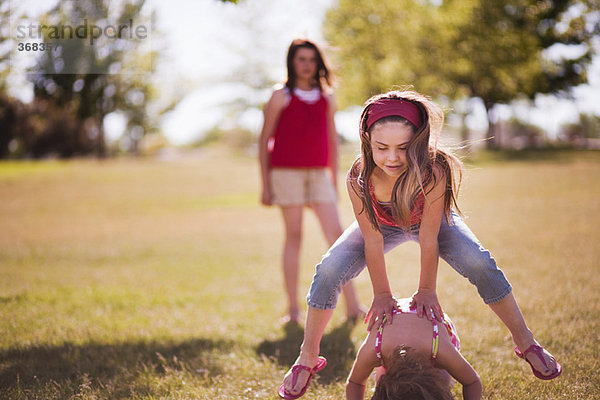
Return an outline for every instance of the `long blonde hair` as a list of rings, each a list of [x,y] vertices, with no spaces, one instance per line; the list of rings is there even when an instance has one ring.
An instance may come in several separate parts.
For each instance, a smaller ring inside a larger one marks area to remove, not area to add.
[[[440,107],[428,97],[411,90],[389,92],[374,96],[367,100],[360,119],[359,127],[361,142],[361,154],[354,163],[349,175],[353,188],[361,199],[364,211],[374,228],[379,230],[379,224],[373,206],[373,198],[369,189],[369,182],[376,167],[373,157],[371,143],[371,132],[374,127],[391,121],[403,123],[411,127],[414,133],[407,147],[407,170],[396,180],[392,193],[392,216],[398,225],[404,227],[410,227],[410,215],[420,195],[427,195],[426,187],[434,188],[436,177],[433,170],[434,166],[442,170],[446,178],[446,189],[444,199],[444,214],[449,223],[453,207],[458,212],[457,198],[461,183],[463,166],[461,161],[447,150],[440,147],[438,139],[444,125],[444,114]],[[377,101],[384,99],[402,99],[416,105],[420,111],[423,123],[418,128],[400,116],[385,117],[376,122],[369,128],[367,122],[370,106]]]

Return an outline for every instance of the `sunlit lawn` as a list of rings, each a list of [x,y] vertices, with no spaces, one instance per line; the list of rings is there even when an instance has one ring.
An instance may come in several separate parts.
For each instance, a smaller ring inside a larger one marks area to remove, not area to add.
[[[210,151],[175,161],[152,160],[9,162],[0,163],[0,397],[14,399],[161,399],[274,399],[283,375],[294,359],[303,335],[301,329],[286,329],[278,323],[285,310],[279,259],[283,231],[279,211],[258,206],[258,164],[253,158]],[[600,344],[600,155],[571,155],[555,160],[472,164],[464,183],[461,205],[471,227],[492,252],[512,283],[527,321],[541,343],[557,356],[565,369],[561,378],[547,383],[534,378],[528,365],[514,356],[508,331],[482,302],[472,286],[442,262],[438,282],[439,298],[460,332],[464,354],[481,374],[485,399],[600,399],[598,348]],[[337,311],[323,342],[322,353],[331,361],[304,398],[311,399],[343,399],[344,381],[366,328],[344,324],[342,309]],[[388,254],[388,270],[396,296],[409,296],[416,287],[419,265],[416,245],[408,244]],[[306,214],[302,261],[302,293],[307,291],[315,265],[327,247],[313,216]],[[370,304],[370,286],[366,273],[356,280],[362,302]],[[349,203],[343,191],[339,202],[344,226],[353,221]]]

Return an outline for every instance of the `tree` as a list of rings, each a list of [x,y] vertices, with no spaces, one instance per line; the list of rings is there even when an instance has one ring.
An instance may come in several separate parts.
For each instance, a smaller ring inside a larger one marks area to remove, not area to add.
[[[58,134],[59,130],[47,130],[39,133],[29,145],[38,148],[40,143],[46,144],[45,151],[57,153],[63,157],[93,153],[101,157],[106,155],[103,121],[105,116],[112,112],[119,111],[127,117],[128,127],[126,135],[130,135],[134,146],[145,133],[152,129],[147,113],[147,107],[156,95],[150,79],[154,71],[153,60],[156,56],[156,51],[145,49],[141,40],[124,40],[122,35],[128,31],[119,27],[134,26],[133,21],[139,22],[144,0],[124,2],[118,9],[114,3],[106,0],[63,0],[43,17],[39,26],[83,28],[75,33],[86,37],[82,40],[74,40],[66,35],[72,31],[47,29],[40,31],[44,34],[43,42],[51,44],[50,51],[43,51],[30,78],[34,84],[34,102],[42,105],[33,109],[52,110],[52,116],[58,109],[64,118],[62,126],[74,128],[66,129],[51,141],[52,134]],[[96,27],[104,29],[104,35],[93,40]],[[145,36],[151,34],[146,26]],[[66,122],[69,117],[73,120]]]
[[[438,45],[424,34],[431,23],[436,9],[430,5],[416,1],[394,1],[366,2],[358,0],[340,0],[338,6],[328,11],[324,25],[324,35],[334,49],[334,64],[338,71],[337,75],[344,81],[337,93],[338,99],[341,107],[364,102],[369,97],[396,85],[414,84],[426,92],[419,80],[423,79],[423,68],[427,68],[428,60],[423,55],[432,55],[431,47]]]
[[[579,114],[579,122],[567,124],[562,127],[561,137],[569,143],[582,148],[598,148],[598,142],[600,139],[600,116],[585,114]]]
[[[598,21],[592,21],[593,3],[582,1],[519,1],[490,0],[484,1],[475,1],[468,11],[462,14],[463,20],[455,18],[450,30],[454,35],[449,36],[449,45],[445,46],[444,58],[449,61],[444,69],[446,79],[454,82],[470,96],[480,97],[488,114],[489,127],[488,134],[490,147],[495,147],[498,134],[494,109],[496,104],[509,102],[522,94],[531,99],[540,93],[568,94],[571,87],[587,82],[586,67],[591,61],[594,51],[591,42],[593,36],[599,33]],[[553,57],[548,55],[551,50],[557,51],[560,46],[578,46],[578,54],[571,56],[561,55]],[[443,3],[441,13],[454,13],[451,9],[456,0]]]
[[[496,135],[493,110],[496,104],[509,102],[522,94],[533,99],[537,93],[568,94],[571,87],[586,82],[586,69],[594,53],[592,38],[600,32],[598,18],[594,11],[598,9],[598,0],[572,1],[544,0],[533,3],[529,1],[485,0],[449,0],[441,2],[384,0],[367,4],[358,0],[340,0],[339,4],[328,13],[324,28],[327,39],[338,49],[338,62],[341,66],[340,74],[347,82],[341,89],[340,98],[343,104],[355,104],[394,85],[413,84],[416,89],[435,96],[443,95],[456,99],[466,96],[480,98],[488,111],[489,128],[488,137]],[[570,56],[548,57],[561,46],[575,47],[579,53]]]
[[[14,23],[21,19],[13,13],[8,0],[0,0],[0,21],[4,21],[0,27],[0,159],[8,157],[11,153],[17,151],[15,138],[23,136],[31,127],[26,118],[28,110],[27,106],[20,101],[11,97],[8,93],[8,89],[7,80],[11,73],[11,45],[6,45],[10,39],[10,33],[9,29],[11,25],[9,21]]]
[[[9,71],[10,55],[8,46],[0,46],[0,93],[5,92],[6,88],[6,77]],[[9,2],[6,0],[0,0],[0,21],[3,21],[2,25],[0,28],[0,44],[7,42],[10,33],[6,30],[10,25],[4,21],[9,21],[10,15]]]

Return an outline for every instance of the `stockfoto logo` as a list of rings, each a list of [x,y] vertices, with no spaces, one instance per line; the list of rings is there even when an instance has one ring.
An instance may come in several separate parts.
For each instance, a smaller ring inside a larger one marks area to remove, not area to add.
[[[15,28],[17,32],[16,39],[44,39],[48,38],[54,40],[79,39],[88,39],[91,46],[103,36],[109,39],[115,39],[142,40],[148,38],[148,28],[144,25],[134,25],[131,18],[127,24],[114,25],[108,24],[104,26],[89,23],[88,19],[84,19],[82,24],[76,26],[68,25],[47,25],[30,22],[28,25],[19,25]]]
[[[15,12],[10,19],[10,36],[12,44],[9,55],[10,67],[15,70],[46,74],[98,74],[147,73],[152,71],[151,24],[151,13],[150,2],[146,2],[144,8],[132,14],[118,16],[119,8],[103,9],[100,3],[95,7],[91,7],[84,12],[75,8],[71,2],[59,2],[60,9],[54,9],[52,12],[39,17],[23,17],[21,13]]]

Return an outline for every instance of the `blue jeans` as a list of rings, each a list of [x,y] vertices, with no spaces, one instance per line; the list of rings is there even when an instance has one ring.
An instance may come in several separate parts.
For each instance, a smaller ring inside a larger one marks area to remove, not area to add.
[[[440,257],[459,273],[477,287],[480,296],[486,304],[498,302],[510,294],[512,288],[504,274],[497,266],[489,251],[484,248],[460,216],[453,212],[451,217],[452,225],[447,223],[446,218],[442,218],[438,239]],[[323,257],[318,265],[307,298],[307,302],[310,307],[318,309],[334,309],[342,287],[349,281],[358,276],[366,266],[364,250],[364,240],[356,220],[338,239]],[[397,246],[409,240],[418,241],[419,225],[413,227],[409,230],[381,224],[381,230],[384,242],[384,249],[386,253]]]

